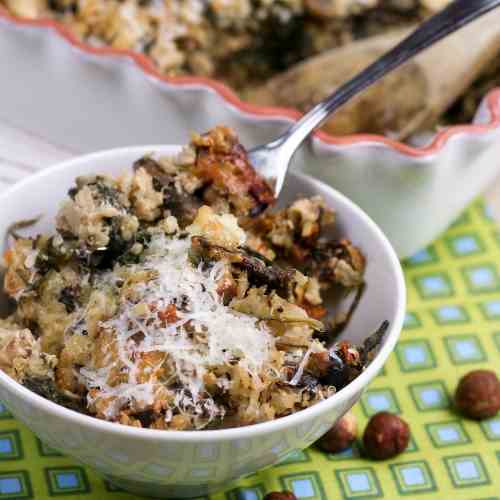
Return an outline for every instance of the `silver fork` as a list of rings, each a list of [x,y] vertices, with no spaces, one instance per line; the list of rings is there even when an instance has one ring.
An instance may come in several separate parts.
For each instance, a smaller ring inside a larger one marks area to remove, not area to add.
[[[331,95],[312,109],[282,135],[273,141],[255,148],[249,152],[249,159],[258,172],[273,183],[276,197],[278,196],[282,188],[291,159],[304,140],[334,112],[345,103],[387,74],[435,43],[481,16],[492,10],[500,5],[500,0],[455,0],[442,11],[425,21],[411,34],[396,46],[353,78],[341,86]]]

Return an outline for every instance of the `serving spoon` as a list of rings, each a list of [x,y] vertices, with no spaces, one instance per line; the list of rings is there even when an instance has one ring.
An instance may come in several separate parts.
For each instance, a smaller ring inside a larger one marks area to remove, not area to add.
[[[500,54],[500,8],[492,12],[436,44],[433,49],[421,54],[388,75],[342,107],[322,125],[321,129],[331,135],[350,135],[360,133],[385,133],[397,141],[426,136],[422,132],[433,130],[436,123],[447,109],[472,86],[478,77],[490,71]],[[386,30],[381,34],[364,38],[328,50],[298,63],[269,79],[261,85],[250,85],[241,93],[245,101],[262,106],[275,106],[297,109],[305,113],[329,95],[344,82],[355,75],[414,31],[419,23],[401,28]],[[324,68],[335,68],[329,72]]]
[[[297,122],[278,138],[266,144],[257,147],[249,151],[249,160],[256,170],[263,176],[273,183],[275,197],[279,196],[293,155],[307,137],[341,106],[383,77],[437,42],[500,5],[500,0],[455,0],[444,9],[421,24],[417,29],[384,55],[337,89],[334,93],[315,106]]]

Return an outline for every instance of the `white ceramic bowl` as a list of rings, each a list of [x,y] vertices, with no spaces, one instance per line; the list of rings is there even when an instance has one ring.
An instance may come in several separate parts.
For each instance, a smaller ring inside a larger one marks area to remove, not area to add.
[[[131,52],[92,47],[79,42],[60,24],[47,20],[24,20],[13,18],[0,6],[0,58],[6,74],[0,79],[0,120],[37,135],[67,151],[77,154],[115,147],[164,142],[186,143],[191,131],[205,131],[217,124],[227,124],[236,130],[247,147],[265,142],[283,132],[300,114],[290,110],[252,106],[240,101],[233,92],[219,82],[202,78],[168,78],[159,74],[145,56]],[[500,91],[495,91],[485,98],[473,125],[452,127],[439,132],[426,147],[414,148],[380,136],[364,135],[335,138],[321,133],[295,157],[295,167],[320,179],[339,190],[359,205],[379,224],[401,257],[409,256],[431,241],[455,219],[467,204],[500,174]]]
[[[0,372],[0,398],[14,415],[22,421],[49,445],[96,469],[109,479],[124,488],[137,493],[159,496],[185,497],[202,495],[227,485],[230,481],[278,462],[292,451],[307,447],[331,427],[359,398],[363,390],[378,372],[393,349],[402,328],[405,306],[405,285],[399,261],[389,242],[372,220],[347,198],[320,182],[299,174],[290,174],[280,202],[290,202],[298,195],[321,194],[338,215],[338,233],[352,240],[367,255],[366,290],[352,320],[341,336],[354,342],[360,342],[386,319],[390,321],[390,326],[377,355],[365,371],[353,382],[326,401],[293,415],[267,423],[226,430],[202,431],[161,431],[128,427],[99,420],[66,409],[38,396]],[[9,225],[14,221],[44,214],[43,218],[28,234],[53,230],[52,221],[60,203],[78,175],[102,172],[116,174],[125,170],[138,158],[148,152],[169,153],[176,151],[175,147],[150,146],[127,148],[92,154],[59,164],[21,182],[0,195],[0,229],[4,250],[7,243],[4,236]]]

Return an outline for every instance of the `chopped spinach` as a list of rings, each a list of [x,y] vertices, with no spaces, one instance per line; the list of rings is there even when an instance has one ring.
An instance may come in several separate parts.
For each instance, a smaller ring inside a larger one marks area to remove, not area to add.
[[[75,411],[87,414],[88,413],[84,404],[83,400],[79,400],[73,399],[65,395],[58,390],[53,380],[47,377],[32,377],[24,379],[23,383],[24,386],[33,392],[55,403]]]
[[[78,303],[79,287],[65,287],[60,293],[58,299],[65,307],[68,314],[72,313],[76,310]]]

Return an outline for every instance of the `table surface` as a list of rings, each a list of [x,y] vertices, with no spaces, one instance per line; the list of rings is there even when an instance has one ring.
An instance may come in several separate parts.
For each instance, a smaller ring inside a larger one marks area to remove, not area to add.
[[[209,500],[259,500],[268,491],[286,488],[294,490],[300,499],[321,500],[368,498],[412,498],[416,496],[436,500],[452,494],[455,500],[500,500],[500,418],[480,424],[463,420],[450,410],[449,397],[459,376],[476,367],[498,366],[500,359],[500,275],[497,271],[498,249],[500,234],[492,218],[500,219],[500,179],[486,194],[489,210],[480,202],[474,203],[447,233],[404,265],[409,295],[407,316],[401,341],[385,367],[355,409],[362,429],[368,417],[383,406],[400,413],[411,423],[412,439],[410,449],[394,461],[376,463],[360,458],[357,446],[342,456],[327,455],[312,448],[295,454],[276,467],[250,477],[222,493],[212,496]],[[133,496],[118,492],[89,469],[76,466],[72,461],[45,447],[23,426],[8,416],[0,401],[0,500],[26,498],[42,500],[61,495],[71,498],[133,500]],[[50,144],[43,138],[0,122],[0,190],[41,169],[71,156],[63,147]]]

